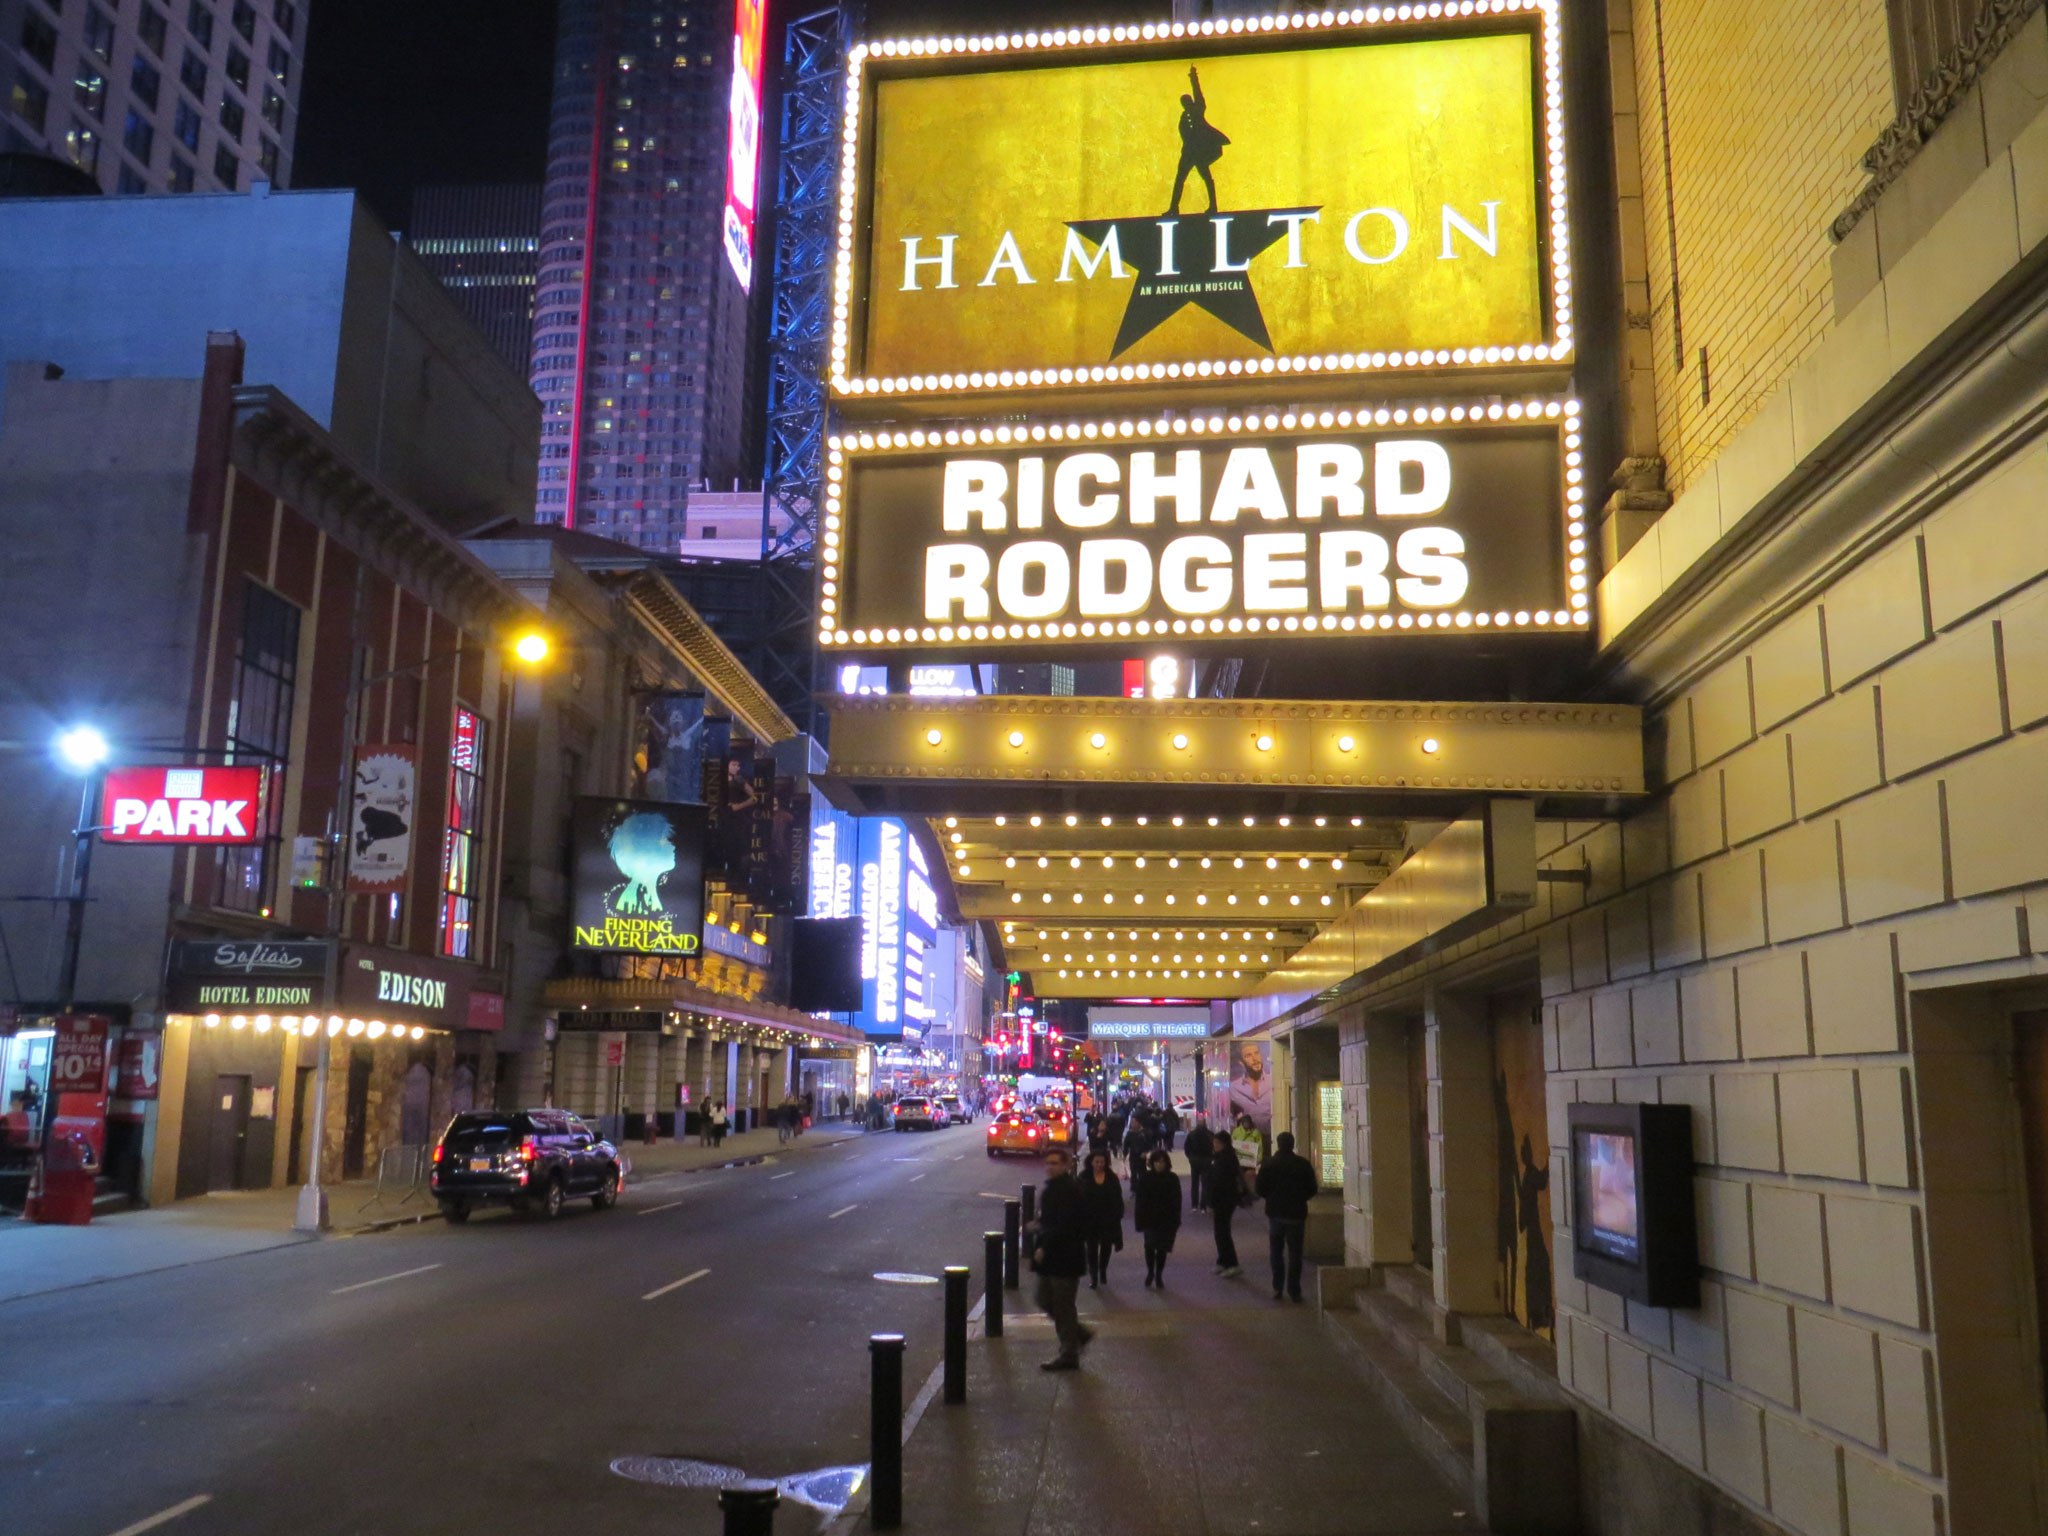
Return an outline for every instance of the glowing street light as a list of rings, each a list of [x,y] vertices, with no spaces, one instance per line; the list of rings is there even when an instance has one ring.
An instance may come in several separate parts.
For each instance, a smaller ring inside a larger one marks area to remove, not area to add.
[[[81,773],[88,773],[104,764],[112,753],[105,735],[93,725],[79,724],[62,731],[55,739],[55,749],[59,757],[70,770]]]
[[[551,650],[550,641],[546,635],[538,631],[527,631],[517,637],[513,646],[513,653],[519,661],[529,666],[537,665],[547,659]]]

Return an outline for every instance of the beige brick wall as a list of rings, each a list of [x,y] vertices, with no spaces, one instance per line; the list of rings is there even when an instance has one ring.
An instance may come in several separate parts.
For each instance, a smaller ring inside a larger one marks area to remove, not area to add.
[[[1864,184],[1859,159],[1893,115],[1885,0],[1662,0],[1633,6],[1639,139],[1659,437],[1675,489],[1682,489],[1752,415],[1819,339],[1833,318],[1828,225]],[[1674,355],[1672,222],[1684,358]],[[1702,405],[1697,358],[1707,347],[1712,395]],[[1664,141],[1668,129],[1671,173],[1666,177]]]

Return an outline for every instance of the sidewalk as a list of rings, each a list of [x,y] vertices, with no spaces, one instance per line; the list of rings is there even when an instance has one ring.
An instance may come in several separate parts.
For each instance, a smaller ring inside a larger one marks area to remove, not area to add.
[[[1006,1296],[1012,1309],[1004,1339],[970,1341],[968,1402],[952,1407],[934,1398],[910,1428],[904,1452],[904,1528],[965,1536],[1229,1536],[1380,1536],[1478,1532],[1480,1525],[1326,1341],[1316,1307],[1273,1303],[1266,1283],[1263,1221],[1241,1215],[1236,1225],[1246,1273],[1233,1281],[1212,1277],[1208,1224],[1199,1217],[1184,1226],[1163,1293],[1144,1288],[1142,1254],[1129,1246],[1114,1262],[1109,1289],[1081,1292],[1083,1320],[1097,1332],[1080,1372],[1047,1374],[1038,1367],[1055,1349],[1049,1318],[1029,1308],[1031,1278]],[[865,1514],[847,1518],[839,1530],[864,1533],[871,1529]]]
[[[294,1229],[298,1186],[275,1189],[213,1193],[159,1208],[130,1210],[100,1215],[87,1227],[37,1225],[13,1218],[0,1220],[0,1302],[315,1240]],[[629,1163],[628,1189],[638,1180],[755,1162],[768,1155],[810,1152],[864,1134],[836,1123],[814,1128],[785,1148],[771,1129],[727,1137],[721,1149],[665,1141],[654,1147],[629,1144],[621,1149]],[[439,1219],[438,1207],[422,1185],[407,1198],[402,1190],[379,1197],[374,1180],[327,1186],[332,1237],[358,1236],[413,1222]]]

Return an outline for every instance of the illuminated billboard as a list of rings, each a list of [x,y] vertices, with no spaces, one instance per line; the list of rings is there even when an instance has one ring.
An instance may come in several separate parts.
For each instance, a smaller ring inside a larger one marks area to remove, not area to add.
[[[908,1031],[920,1039],[934,1018],[932,985],[939,930],[937,899],[926,854],[898,818],[854,818],[821,806],[814,809],[811,836],[810,916],[815,919],[859,918],[862,1007],[854,1022],[866,1034],[896,1036]]]
[[[1094,27],[970,40],[887,41],[855,50],[850,65],[829,382],[842,401],[1018,393],[1032,389],[1557,366],[1572,354],[1556,0],[1503,0],[1499,5],[1283,15],[1231,22]]]
[[[821,646],[866,651],[1000,645],[1101,645],[1133,637],[1220,638],[1375,633],[1584,631],[1591,615],[1578,405],[1571,400],[1538,400],[975,428],[850,433],[833,438],[829,449],[819,605]]]
[[[763,82],[767,0],[736,0],[729,113],[728,182],[723,222],[723,241],[727,257],[743,289],[751,290],[755,256],[755,239],[762,138]]]
[[[582,797],[572,809],[572,948],[576,951],[646,955],[690,956],[699,953],[704,922],[704,853],[707,813],[702,805]]]

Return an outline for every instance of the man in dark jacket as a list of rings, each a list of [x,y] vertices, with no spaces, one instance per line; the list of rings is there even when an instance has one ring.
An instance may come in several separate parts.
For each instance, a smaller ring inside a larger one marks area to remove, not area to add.
[[[1196,1120],[1188,1132],[1184,1148],[1190,1165],[1190,1198],[1193,1209],[1199,1211],[1207,1209],[1206,1180],[1214,1143],[1212,1132],[1205,1121]]]
[[[1294,1151],[1294,1136],[1284,1131],[1276,1139],[1274,1153],[1258,1169],[1255,1184],[1257,1194],[1265,1203],[1269,1226],[1269,1243],[1274,1299],[1279,1301],[1284,1293],[1295,1302],[1303,1301],[1301,1286],[1305,1232],[1309,1204],[1320,1188],[1313,1165]]]
[[[1243,1199],[1243,1168],[1233,1147],[1228,1140],[1217,1137],[1213,1155],[1205,1175],[1206,1207],[1211,1215],[1217,1253],[1216,1272],[1223,1277],[1233,1277],[1241,1273],[1232,1227],[1234,1212]]]
[[[1041,1365],[1048,1372],[1078,1369],[1081,1352],[1094,1335],[1079,1322],[1077,1308],[1078,1280],[1087,1268],[1086,1243],[1087,1219],[1082,1188],[1073,1173],[1070,1154],[1055,1147],[1046,1153],[1047,1178],[1038,1198],[1031,1250],[1032,1267],[1037,1276],[1036,1297],[1038,1305],[1053,1320],[1060,1347],[1057,1356]]]

